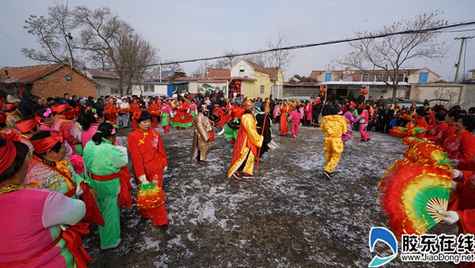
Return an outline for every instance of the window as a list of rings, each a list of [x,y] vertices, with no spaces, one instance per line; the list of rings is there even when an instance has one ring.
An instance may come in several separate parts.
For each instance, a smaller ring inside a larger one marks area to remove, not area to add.
[[[399,72],[398,74],[397,81],[402,82],[404,81],[404,73]]]
[[[72,79],[71,75],[68,74],[64,76],[64,80],[68,82],[72,80]]]
[[[261,95],[265,94],[265,87],[266,86],[262,85],[260,87],[260,93]]]
[[[386,76],[384,73],[378,73],[376,76],[376,81],[381,82],[387,81]]]
[[[426,84],[428,81],[428,76],[429,76],[428,72],[420,72],[419,75],[419,83],[424,84]]]
[[[154,91],[154,87],[153,85],[145,84],[144,87],[144,92],[152,92]]]
[[[332,73],[330,72],[326,72],[325,75],[325,81],[332,81]]]
[[[239,71],[240,73],[244,73],[245,71],[244,65],[241,65]]]
[[[363,76],[362,81],[369,81],[369,73],[364,73]]]

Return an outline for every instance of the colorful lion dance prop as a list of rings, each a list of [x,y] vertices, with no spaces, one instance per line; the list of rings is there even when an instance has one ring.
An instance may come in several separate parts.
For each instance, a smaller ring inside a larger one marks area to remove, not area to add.
[[[405,158],[411,162],[418,163],[424,165],[428,165],[442,168],[451,169],[451,162],[449,158],[447,153],[443,149],[443,148],[430,142],[420,141],[422,142],[415,142],[410,145],[407,150],[405,154]]]
[[[383,179],[380,185],[381,194],[380,201],[383,209],[389,218],[389,226],[398,238],[402,234],[424,234],[442,220],[441,213],[447,210],[451,189],[451,171],[447,169],[424,165],[417,163],[400,162],[391,168],[393,168]]]

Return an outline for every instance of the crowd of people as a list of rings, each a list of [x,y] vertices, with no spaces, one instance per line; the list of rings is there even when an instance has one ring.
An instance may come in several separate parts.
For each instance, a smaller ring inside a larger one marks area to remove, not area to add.
[[[371,138],[368,131],[373,130],[389,133],[398,127],[409,129],[425,129],[417,133],[417,138],[429,139],[444,146],[461,169],[475,170],[474,107],[467,112],[456,106],[447,111],[443,106],[404,108],[379,101],[367,101],[364,96],[354,100],[335,101],[322,96],[304,101],[295,100],[251,99],[238,96],[230,100],[225,99],[221,92],[205,95],[176,95],[172,97],[101,97],[97,99],[65,95],[59,98],[37,98],[25,95],[20,99],[0,96],[0,224],[5,227],[0,245],[0,267],[13,267],[17,265],[28,267],[86,267],[90,258],[82,246],[81,237],[87,234],[91,225],[98,225],[101,249],[116,248],[121,243],[120,208],[130,208],[132,203],[132,177],[139,187],[140,197],[137,202],[140,215],[162,230],[166,230],[168,223],[166,199],[163,177],[168,168],[168,157],[161,135],[166,135],[173,129],[193,128],[192,158],[197,164],[206,165],[210,144],[220,136],[233,145],[232,156],[226,176],[237,181],[246,181],[253,177],[261,159],[265,159],[269,151],[279,146],[272,138],[272,124],[278,124],[278,135],[294,139],[298,137],[301,125],[321,128],[324,138],[323,150],[325,162],[323,176],[331,180],[338,165],[346,143],[353,139],[353,130],[359,130],[361,142],[368,142]],[[466,199],[475,179],[468,171],[458,173],[460,198],[459,209],[475,209],[474,201]],[[471,212],[459,212],[460,219],[470,218],[462,223],[475,225]],[[119,131],[128,136],[126,144],[117,139]]]

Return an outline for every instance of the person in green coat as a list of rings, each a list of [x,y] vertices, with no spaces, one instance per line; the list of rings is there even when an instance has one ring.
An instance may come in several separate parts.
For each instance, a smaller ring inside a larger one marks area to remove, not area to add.
[[[121,243],[120,224],[120,212],[118,204],[118,198],[120,191],[120,182],[119,173],[124,166],[127,166],[128,162],[127,149],[124,147],[115,145],[116,130],[109,122],[100,124],[96,133],[86,145],[83,152],[83,156],[87,172],[86,173],[91,186],[96,192],[98,205],[104,219],[105,224],[99,227],[100,245],[101,249],[108,249],[117,247]]]

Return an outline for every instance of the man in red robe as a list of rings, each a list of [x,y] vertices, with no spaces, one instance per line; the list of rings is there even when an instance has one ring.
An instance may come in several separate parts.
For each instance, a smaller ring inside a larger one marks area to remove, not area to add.
[[[163,190],[163,174],[168,165],[167,156],[163,142],[158,131],[154,130],[151,126],[151,115],[147,112],[142,112],[138,120],[138,128],[129,133],[128,138],[128,146],[136,178],[142,183],[147,183],[151,181],[155,182]],[[152,220],[152,223],[159,228],[165,228],[168,224],[168,218],[166,204],[164,204],[158,208],[146,209],[140,211],[143,216]]]

